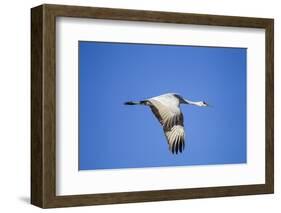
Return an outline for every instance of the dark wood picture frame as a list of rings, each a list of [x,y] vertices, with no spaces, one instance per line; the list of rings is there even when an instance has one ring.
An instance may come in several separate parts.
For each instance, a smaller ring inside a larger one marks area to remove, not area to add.
[[[31,203],[37,206],[45,208],[75,206],[108,204],[171,200],[225,196],[249,195],[256,194],[265,194],[274,192],[274,19],[240,17],[163,12],[119,9],[85,7],[75,6],[53,5],[42,5],[31,9]],[[266,74],[266,135],[265,139],[266,147],[265,153],[266,159],[266,170],[265,184],[251,185],[211,187],[205,188],[178,189],[151,191],[129,192],[79,195],[59,196],[56,195],[56,88],[56,70],[55,66],[56,62],[56,17],[72,17],[151,22],[221,26],[256,28],[261,28],[265,29],[266,39]]]

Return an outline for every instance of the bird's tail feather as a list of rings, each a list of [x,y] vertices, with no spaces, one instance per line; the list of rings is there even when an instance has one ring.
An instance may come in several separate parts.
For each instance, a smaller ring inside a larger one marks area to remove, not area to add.
[[[124,103],[126,105],[138,105],[142,104],[138,101],[129,101]]]
[[[145,105],[145,101],[129,101],[127,102],[123,103],[126,105]]]

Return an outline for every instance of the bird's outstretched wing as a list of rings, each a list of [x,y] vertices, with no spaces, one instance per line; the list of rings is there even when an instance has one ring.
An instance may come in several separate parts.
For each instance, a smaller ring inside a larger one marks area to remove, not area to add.
[[[150,99],[148,104],[156,118],[158,119],[162,126],[169,145],[169,150],[173,153],[179,154],[178,153],[183,151],[184,149],[185,143],[185,139],[184,141],[185,135],[183,121],[183,115],[179,109],[177,110],[172,110],[167,106],[166,106],[159,101]]]
[[[175,125],[170,129],[165,131],[165,128],[164,131],[169,144],[169,150],[173,153],[179,154],[178,153],[178,152],[182,152],[184,149],[185,144],[184,137],[185,137],[184,128],[182,125]]]

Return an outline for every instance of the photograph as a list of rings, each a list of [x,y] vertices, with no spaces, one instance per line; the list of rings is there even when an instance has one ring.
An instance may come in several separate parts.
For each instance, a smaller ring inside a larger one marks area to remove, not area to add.
[[[121,169],[160,167],[193,166],[202,166],[232,164],[247,164],[247,48],[161,44],[86,41],[80,40],[78,44],[79,65],[78,69],[79,75],[78,133],[79,157],[79,171],[86,170]]]

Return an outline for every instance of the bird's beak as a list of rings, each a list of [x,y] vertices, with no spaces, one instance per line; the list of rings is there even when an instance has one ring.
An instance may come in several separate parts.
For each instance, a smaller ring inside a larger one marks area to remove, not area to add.
[[[211,107],[213,105],[207,104],[209,103],[204,102],[204,106],[207,107]]]

